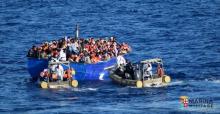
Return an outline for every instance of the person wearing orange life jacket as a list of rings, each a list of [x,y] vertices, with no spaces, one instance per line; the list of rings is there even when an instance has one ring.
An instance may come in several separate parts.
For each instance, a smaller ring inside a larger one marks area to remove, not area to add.
[[[96,63],[100,61],[99,57],[97,55],[93,55],[91,61],[93,62],[91,63]]]
[[[73,75],[75,74],[71,74],[73,73],[71,72],[75,70],[71,68],[70,70],[70,68],[66,70],[64,76],[63,77],[64,81],[69,80],[67,79],[71,79],[72,75]]]
[[[44,69],[40,74],[40,80],[46,80],[44,79],[49,78],[50,74],[49,75],[49,70],[48,69]]]
[[[164,70],[160,64],[158,64],[157,69],[157,73],[159,77],[165,76],[164,75]]]

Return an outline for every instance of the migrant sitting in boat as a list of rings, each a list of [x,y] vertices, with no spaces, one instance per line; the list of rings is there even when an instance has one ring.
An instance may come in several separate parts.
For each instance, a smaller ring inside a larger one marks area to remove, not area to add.
[[[121,56],[122,57],[118,57],[118,65],[116,69],[111,69],[110,72],[110,78],[115,82],[122,85],[134,86],[141,87],[146,87],[156,85],[161,85],[163,86],[168,85],[168,84],[171,80],[170,76],[166,75],[165,75],[163,67],[162,59],[157,59],[159,58],[145,60],[135,64],[133,64],[130,62],[124,63],[123,57]],[[157,65],[157,69],[153,69],[153,68],[152,64]],[[153,71],[156,71],[154,74]],[[120,63],[122,62],[123,64]]]
[[[128,44],[124,43],[121,44],[116,41],[115,37],[111,37],[108,39],[101,38],[96,40],[93,38],[86,39],[80,38],[82,39],[67,37],[66,37],[57,41],[45,42],[42,44],[38,46],[34,46],[29,50],[27,55],[28,57],[37,58],[41,58],[45,59],[56,58],[60,61],[65,61],[67,60],[71,62],[90,63],[96,63],[100,61],[104,61],[108,60],[113,57],[117,57],[119,52],[125,54],[132,50],[131,49]]]

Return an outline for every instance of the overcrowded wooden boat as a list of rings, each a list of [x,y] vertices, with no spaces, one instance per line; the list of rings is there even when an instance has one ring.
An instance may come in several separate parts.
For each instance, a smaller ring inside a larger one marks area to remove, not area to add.
[[[131,50],[131,47],[126,43],[119,43],[116,39],[115,37],[105,37],[95,38],[91,37],[89,38],[85,38],[79,37],[79,28],[77,24],[76,28],[76,32],[75,37],[71,36],[65,37],[58,40],[49,41],[43,42],[40,44],[33,45],[29,50],[27,54],[28,60],[27,68],[29,73],[33,80],[34,81],[38,80],[41,71],[48,67],[48,64],[51,58],[55,58],[61,61],[70,61],[70,66],[75,69],[76,72],[75,77],[76,80],[105,80],[109,79],[109,74],[108,70],[103,70],[107,67],[108,67],[112,66],[116,64],[116,58],[118,53],[128,54]]]
[[[140,88],[145,87],[163,86],[167,86],[171,81],[171,77],[165,74],[164,75],[164,70],[162,67],[163,64],[162,59],[154,58],[156,59],[148,59],[140,62],[136,64],[129,64],[129,62],[126,66],[122,67],[121,66],[110,70],[110,77],[112,80],[114,82],[121,85],[126,86],[132,86]],[[157,64],[157,69],[156,73],[154,73],[150,74],[151,71],[147,70],[150,69],[148,68],[152,69],[152,66],[150,67],[151,64]],[[144,66],[148,65],[147,68]]]

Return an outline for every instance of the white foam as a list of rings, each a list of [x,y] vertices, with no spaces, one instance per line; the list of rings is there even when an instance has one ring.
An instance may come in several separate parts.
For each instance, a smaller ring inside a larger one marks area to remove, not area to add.
[[[220,83],[220,80],[214,80],[211,82],[216,83]]]
[[[205,79],[206,82],[216,83],[220,83],[220,79]]]
[[[72,90],[80,92],[91,91],[97,91],[99,89],[97,88],[75,88]]]
[[[180,80],[174,80],[176,81],[170,81],[172,82],[169,84],[167,85],[171,86],[182,85],[184,82]]]

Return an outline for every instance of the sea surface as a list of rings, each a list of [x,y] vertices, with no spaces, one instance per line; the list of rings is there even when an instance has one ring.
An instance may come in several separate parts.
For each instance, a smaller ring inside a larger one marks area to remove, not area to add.
[[[195,113],[220,113],[220,0],[1,0],[0,3],[0,113],[23,114],[74,113],[104,114],[125,113],[145,114],[155,113],[168,113],[177,114],[182,113],[186,114]],[[135,62],[145,59],[158,57],[163,59],[166,73],[172,77],[172,83],[167,87],[159,87],[139,89],[132,87],[124,87],[114,84],[110,81],[84,81],[79,83],[79,88],[72,89],[42,90],[30,80],[30,76],[27,70],[27,60],[26,55],[29,48],[44,41],[57,39],[66,36],[74,36],[75,24],[80,24],[80,37],[86,38],[91,37],[102,37],[115,36],[119,42],[127,42],[132,48],[132,52],[126,56],[130,61]],[[184,95],[192,99],[200,98],[203,99],[212,99],[213,103],[213,107],[188,107],[184,108],[180,102],[179,97]]]

